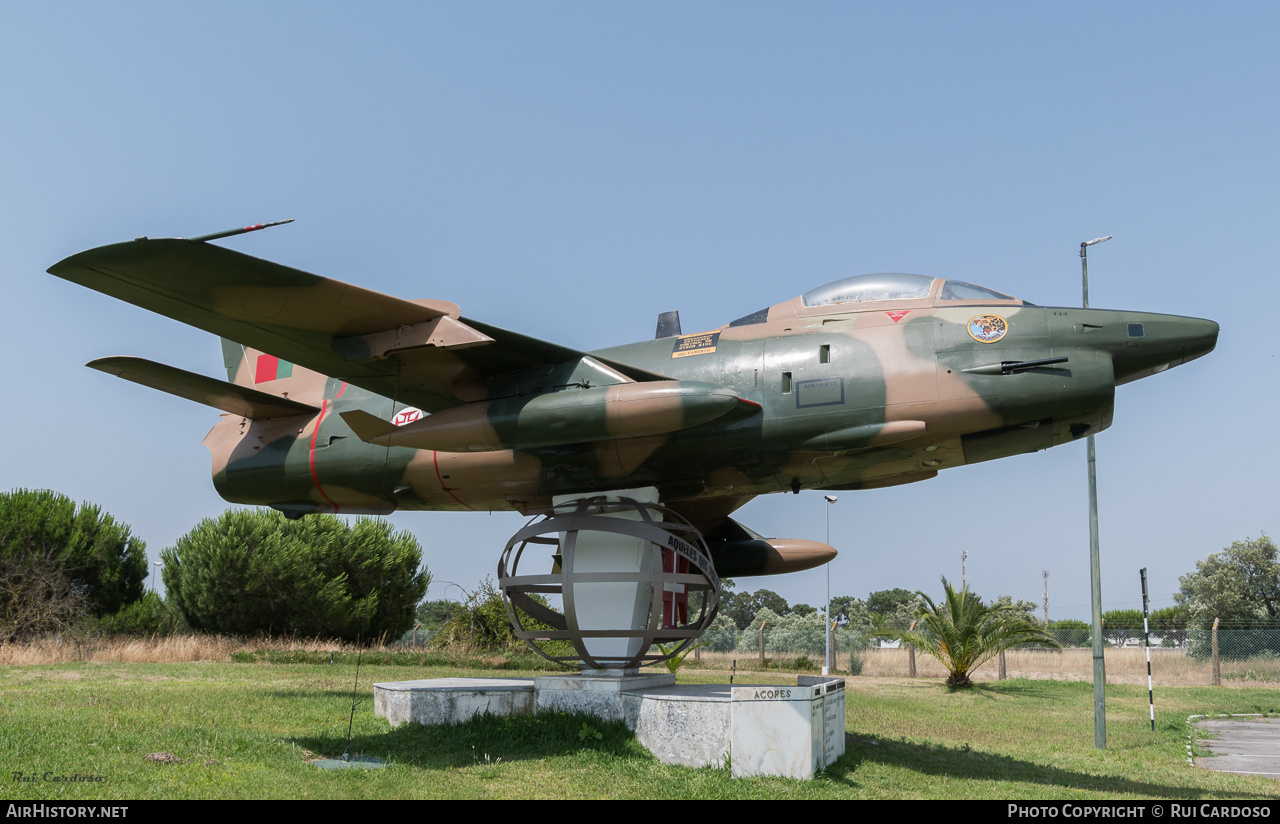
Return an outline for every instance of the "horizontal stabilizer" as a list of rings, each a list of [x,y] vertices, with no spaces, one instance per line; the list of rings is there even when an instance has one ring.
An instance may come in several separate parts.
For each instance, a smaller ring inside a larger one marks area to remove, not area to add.
[[[397,426],[391,422],[378,417],[364,410],[357,409],[339,413],[343,420],[359,439],[365,442],[377,444],[388,435],[397,430]]]
[[[317,407],[287,399],[141,358],[120,356],[97,359],[87,364],[91,368],[180,397],[234,414],[257,420],[319,413]]]

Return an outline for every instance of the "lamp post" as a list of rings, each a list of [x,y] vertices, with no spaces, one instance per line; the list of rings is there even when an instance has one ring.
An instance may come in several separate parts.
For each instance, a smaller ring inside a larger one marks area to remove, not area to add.
[[[826,565],[826,603],[824,625],[825,653],[825,663],[822,669],[822,675],[827,676],[831,674],[832,655],[831,648],[830,601],[830,560]],[[837,502],[838,496],[825,495],[824,499],[826,503],[826,542],[830,547],[830,517],[831,505]]]
[[[156,584],[156,579],[160,575],[160,570],[163,565],[163,561],[156,561],[152,563],[156,569],[152,581],[152,591],[155,592],[157,591]]]
[[[1091,599],[1093,655],[1093,671],[1095,714],[1095,748],[1102,749],[1106,746],[1105,695],[1105,664],[1103,651],[1098,514],[1096,479],[1096,457],[1094,436],[1091,432],[1087,437],[1087,453],[1089,496]],[[1080,243],[1080,254],[1082,266],[1082,289],[1083,307],[1088,310],[1087,247],[1110,240],[1113,235],[1109,235]]]

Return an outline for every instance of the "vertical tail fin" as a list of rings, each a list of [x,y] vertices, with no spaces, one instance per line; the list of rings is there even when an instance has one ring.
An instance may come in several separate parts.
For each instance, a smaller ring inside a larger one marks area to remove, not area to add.
[[[248,347],[222,337],[223,358],[229,382],[305,403],[319,404],[323,398],[328,378],[321,374],[291,363],[276,356]]]

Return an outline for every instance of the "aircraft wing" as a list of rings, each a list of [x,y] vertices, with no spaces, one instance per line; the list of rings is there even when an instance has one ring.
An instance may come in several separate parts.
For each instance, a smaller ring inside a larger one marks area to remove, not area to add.
[[[490,398],[528,371],[573,371],[584,363],[606,383],[659,380],[664,377],[617,363],[607,363],[576,350],[463,318],[457,305],[440,300],[404,300],[253,257],[196,239],[143,239],[96,248],[66,258],[49,269],[51,274],[352,384],[430,412]]]

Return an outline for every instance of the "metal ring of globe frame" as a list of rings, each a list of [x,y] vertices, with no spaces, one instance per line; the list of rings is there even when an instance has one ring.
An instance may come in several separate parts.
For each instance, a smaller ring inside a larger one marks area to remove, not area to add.
[[[663,662],[684,652],[710,625],[718,612],[720,584],[702,534],[680,515],[663,506],[622,498],[611,502],[604,496],[591,496],[567,503],[573,511],[535,517],[509,540],[498,562],[498,584],[516,635],[541,656],[556,663],[567,665],[580,662],[593,669],[634,669]],[[650,615],[646,627],[585,629],[578,626],[573,588],[576,584],[601,582],[650,584]],[[607,532],[648,540],[653,562],[651,572],[611,572],[575,573],[573,569],[579,531]],[[698,618],[678,628],[662,628],[663,592],[668,582],[706,593]],[[541,575],[519,575],[517,568],[529,544],[560,546],[562,571]],[[585,638],[641,638],[640,652],[631,656],[592,655],[586,648]],[[689,561],[692,570],[686,573],[663,571],[662,554],[666,549]],[[563,615],[534,601],[532,594],[561,594],[565,610]],[[540,647],[537,642],[569,640],[577,655],[555,655]],[[675,647],[662,655],[647,652],[654,644],[677,642]],[[550,626],[551,630],[528,628],[521,614]],[[628,511],[639,513],[640,522],[605,516]],[[564,546],[548,534],[565,532]],[[655,520],[654,514],[661,514],[664,520]]]

